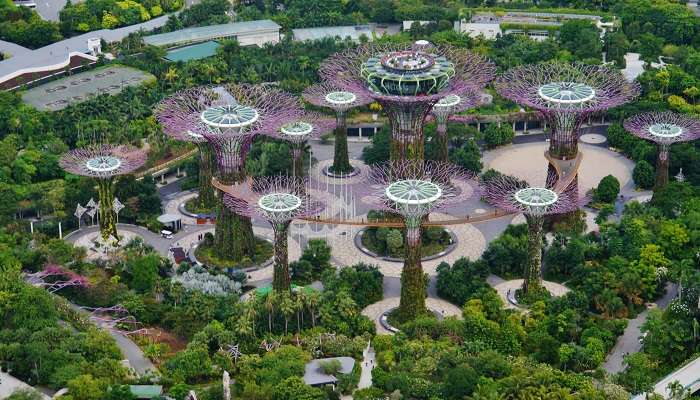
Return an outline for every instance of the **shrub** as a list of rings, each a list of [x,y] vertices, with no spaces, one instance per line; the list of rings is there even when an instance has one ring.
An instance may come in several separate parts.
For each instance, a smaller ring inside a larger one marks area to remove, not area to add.
[[[645,160],[641,160],[637,162],[637,163],[633,171],[633,178],[636,184],[643,189],[647,189],[651,188],[654,184],[654,167]]]
[[[504,124],[499,127],[496,123],[492,123],[485,129],[484,134],[484,140],[488,148],[493,148],[507,144],[511,143],[515,135],[515,133],[512,128],[509,124]]]
[[[601,179],[595,191],[594,198],[596,202],[610,203],[614,202],[618,195],[620,191],[620,184],[617,178],[611,175],[608,175]]]
[[[335,375],[339,373],[342,368],[342,365],[338,359],[332,359],[319,362],[320,368],[323,373],[327,375]]]

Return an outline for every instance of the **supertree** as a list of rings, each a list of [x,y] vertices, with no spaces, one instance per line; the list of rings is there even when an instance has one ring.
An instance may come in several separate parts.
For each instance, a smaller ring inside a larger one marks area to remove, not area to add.
[[[436,102],[429,113],[434,117],[436,124],[436,137],[438,149],[438,155],[437,160],[447,162],[449,154],[448,150],[447,123],[451,116],[458,113],[474,107],[478,105],[479,100],[479,96],[460,96],[455,94],[443,98]]]
[[[333,119],[327,117],[321,114],[312,112],[307,112],[296,120],[284,123],[265,133],[271,138],[283,140],[289,143],[292,151],[293,165],[293,175],[300,177],[304,176],[303,165],[303,153],[306,145],[310,139],[317,138],[331,132],[335,129],[336,123]]]
[[[466,96],[481,89],[495,76],[495,65],[476,54],[468,51],[447,46],[434,46],[421,43],[412,45],[398,44],[368,44],[333,55],[322,63],[319,72],[323,79],[354,93],[360,93],[373,98],[380,103],[387,114],[391,124],[392,138],[391,159],[424,159],[423,132],[424,120],[435,104],[441,99],[451,95]]]
[[[114,181],[115,177],[131,173],[145,164],[146,160],[146,151],[127,145],[112,146],[114,145],[93,143],[85,147],[72,150],[62,156],[59,162],[60,166],[69,173],[93,178],[97,181],[99,201],[98,217],[101,237],[105,243],[111,237],[119,241],[116,223],[116,213],[114,209]]]
[[[484,189],[483,198],[492,205],[509,212],[524,214],[528,227],[528,259],[526,264],[522,294],[526,296],[539,293],[543,290],[541,269],[542,261],[543,227],[545,216],[569,213],[576,210],[585,203],[587,199],[579,199],[577,185],[570,185],[561,193],[542,187],[530,187],[527,183],[508,176],[499,176],[489,180]]]
[[[200,88],[193,88],[180,91],[171,96],[166,98],[156,105],[154,112],[156,118],[163,128],[164,133],[176,140],[195,144],[199,151],[198,193],[197,204],[200,208],[212,209],[216,204],[216,197],[212,182],[214,166],[214,154],[211,146],[203,135],[195,132],[191,128],[200,117],[200,115],[206,108],[210,107],[215,99]]]
[[[273,290],[290,290],[290,278],[288,266],[288,232],[291,221],[296,218],[302,218],[317,215],[324,209],[323,204],[314,200],[307,194],[306,187],[307,181],[301,178],[284,176],[277,176],[273,177],[259,177],[227,188],[224,201],[225,205],[236,213],[251,217],[255,216],[265,219],[271,224],[274,234],[274,259]]]
[[[473,174],[453,164],[436,161],[417,162],[413,160],[395,160],[373,166],[366,172],[367,194],[362,200],[376,208],[400,215],[404,219],[406,243],[405,247],[404,266],[401,277],[401,295],[398,313],[401,319],[406,320],[425,312],[425,283],[421,260],[421,228],[423,222],[431,212],[462,202],[478,193],[478,186],[474,180]]]
[[[638,96],[640,89],[637,83],[627,81],[620,72],[604,66],[549,62],[545,63],[526,65],[509,70],[496,79],[494,86],[500,95],[517,103],[534,109],[540,112],[549,124],[551,131],[550,138],[549,155],[555,159],[564,160],[576,158],[578,151],[579,126],[592,114],[627,103]]]
[[[217,177],[220,183],[227,185],[244,181],[246,156],[255,137],[287,122],[296,120],[304,112],[297,98],[271,86],[240,84],[228,84],[223,86],[206,86],[192,89],[186,94],[194,100],[186,102],[170,102],[177,105],[193,104],[203,104],[199,108],[185,107],[171,108],[169,118],[175,124],[181,124],[180,131],[189,131],[193,134],[203,136],[212,147],[216,157]],[[219,203],[217,210],[217,222],[215,228],[215,236],[214,251],[218,257],[231,260],[239,260],[246,256],[252,257],[255,250],[255,241],[250,218],[244,215],[237,215],[228,208]],[[172,97],[178,97],[183,92],[178,92]]]
[[[364,92],[355,92],[349,91],[328,83],[322,83],[311,86],[305,90],[302,95],[307,102],[319,107],[329,108],[335,111],[336,115],[336,119],[334,149],[334,158],[333,163],[329,170],[332,174],[348,174],[352,172],[354,168],[349,164],[349,159],[347,139],[347,126],[346,121],[348,110],[366,105],[372,102],[372,98]]]
[[[658,147],[657,163],[655,184],[654,189],[659,189],[667,185],[669,178],[669,149],[672,144],[697,140],[700,136],[700,120],[684,115],[672,112],[651,112],[637,115],[625,121],[624,126],[626,130],[639,137],[656,143]]]

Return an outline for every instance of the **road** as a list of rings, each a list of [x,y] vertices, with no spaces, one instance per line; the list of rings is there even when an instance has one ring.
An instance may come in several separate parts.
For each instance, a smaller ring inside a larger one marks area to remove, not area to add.
[[[602,367],[609,373],[613,374],[621,372],[625,369],[623,358],[626,354],[632,354],[640,351],[642,346],[639,340],[641,336],[641,328],[648,315],[648,309],[636,315],[637,317],[628,321],[628,324],[622,336],[619,337],[617,342]],[[657,307],[664,310],[669,304],[678,294],[678,287],[674,284],[669,283],[666,287],[666,294],[656,302]]]

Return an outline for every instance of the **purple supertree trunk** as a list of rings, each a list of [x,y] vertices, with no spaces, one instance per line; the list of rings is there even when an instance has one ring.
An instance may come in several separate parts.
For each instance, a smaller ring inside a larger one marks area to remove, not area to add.
[[[700,137],[700,122],[698,119],[685,115],[672,112],[652,112],[648,113],[639,114],[625,121],[624,128],[636,136],[646,140],[654,142],[658,147],[657,163],[655,184],[654,189],[655,191],[664,187],[668,184],[669,176],[669,153],[671,144],[694,141]]]
[[[354,93],[363,93],[367,96],[373,98],[382,105],[391,123],[392,139],[391,160],[424,160],[423,139],[423,125],[426,117],[432,108],[440,99],[453,95],[463,96],[481,89],[495,74],[495,66],[479,56],[464,50],[448,47],[403,45],[399,44],[379,45],[373,44],[358,47],[333,55],[324,62],[319,69],[319,74],[326,80],[337,86]]]
[[[288,230],[292,220],[317,215],[323,210],[324,205],[311,198],[306,189],[307,180],[294,177],[280,176],[276,177],[262,177],[227,187],[225,191],[224,204],[231,210],[242,215],[260,217],[268,221],[273,229],[275,240],[274,247],[275,251],[274,258],[273,289],[278,290],[289,290],[291,281],[288,266]]]
[[[131,173],[144,165],[146,161],[146,151],[130,146],[123,145],[117,146],[102,144],[94,144],[87,147],[72,150],[62,156],[59,162],[60,166],[68,172],[78,175],[95,178],[98,184],[99,206],[99,223],[102,240],[106,242],[111,236],[115,241],[119,240],[116,223],[116,213],[113,208],[114,193],[113,182],[115,177]]]
[[[523,275],[524,279],[521,295],[525,299],[531,299],[541,294],[544,289],[542,285],[542,261],[543,227],[545,216],[569,213],[577,210],[589,200],[587,198],[579,199],[576,185],[571,185],[562,192],[558,193],[546,188],[529,187],[526,183],[507,176],[493,178],[486,185],[483,198],[492,205],[509,212],[524,214],[528,225],[528,258]]]
[[[430,212],[462,202],[474,196],[478,196],[479,190],[473,174],[449,163],[429,161],[424,163],[417,163],[413,160],[391,161],[374,166],[365,174],[367,196],[363,196],[363,200],[374,207],[401,215],[405,224],[406,249],[401,279],[402,284],[400,305],[398,311],[400,319],[408,320],[425,313],[425,282],[421,259],[421,227]]]
[[[524,106],[530,107],[540,112],[548,123],[551,130],[550,137],[549,156],[559,160],[570,160],[578,156],[578,146],[579,128],[588,116],[627,103],[638,96],[640,90],[637,82],[628,82],[619,71],[603,66],[594,66],[579,64],[567,64],[555,62],[520,66],[508,71],[496,80],[494,86],[500,95]],[[550,165],[550,170],[556,170],[555,166]]]

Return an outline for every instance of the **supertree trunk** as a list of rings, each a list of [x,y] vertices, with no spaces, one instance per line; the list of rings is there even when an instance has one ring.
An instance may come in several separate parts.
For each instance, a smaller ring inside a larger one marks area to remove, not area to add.
[[[436,129],[436,143],[438,151],[437,154],[437,161],[449,162],[448,140],[447,131],[447,125],[446,121],[441,121],[436,119],[437,124]]]
[[[655,191],[664,187],[668,184],[669,180],[669,146],[661,144],[658,150],[656,166],[656,175],[655,180],[654,191]]]
[[[550,142],[549,151],[551,156],[558,159],[573,159],[578,153],[578,135],[580,126],[583,116],[578,114],[562,112],[555,112],[548,118],[552,131],[550,135]]]
[[[342,173],[345,174],[352,172],[353,168],[350,164],[349,159],[347,135],[347,124],[346,120],[347,115],[347,111],[336,111],[336,125],[334,149],[334,159],[333,164],[331,167],[331,172],[338,174]]]
[[[404,266],[401,276],[401,292],[400,303],[398,311],[398,316],[401,321],[407,321],[413,319],[426,312],[425,300],[426,298],[426,291],[424,274],[421,261],[421,242],[420,227],[407,227],[406,234],[406,242]]]
[[[524,296],[541,292],[543,288],[542,285],[542,254],[543,224],[544,220],[543,216],[530,215],[526,215],[528,227],[528,258],[524,273],[524,280],[522,290]]]
[[[414,160],[421,161],[425,159],[424,154],[424,146],[423,125],[426,117],[435,102],[409,102],[405,103],[390,101],[380,101],[389,118],[391,124],[392,140],[390,151],[390,158],[392,161],[399,160]]]
[[[246,257],[253,259],[255,252],[255,238],[253,233],[252,224],[250,217],[237,214],[232,211],[223,204],[223,193],[219,193],[218,200],[218,215],[215,230],[214,251],[217,257],[229,260],[239,261]],[[245,179],[245,173],[242,165],[239,165],[235,173],[222,174],[222,183],[227,184],[242,183]]]
[[[279,291],[290,291],[291,283],[288,265],[288,230],[290,223],[290,221],[275,224],[273,224],[274,238],[274,262],[273,281],[272,285],[274,290]]]
[[[293,143],[292,146],[293,165],[294,175],[295,176],[300,178],[304,176],[303,159],[303,151],[304,143]]]
[[[216,204],[216,197],[212,182],[214,162],[214,156],[210,144],[203,142],[198,144],[199,152],[199,192],[197,200],[197,205],[201,208],[212,209]]]
[[[100,233],[102,238],[105,243],[110,237],[110,236],[117,240],[119,239],[117,231],[116,220],[116,214],[113,208],[114,191],[112,178],[105,178],[101,179],[97,179],[99,202],[99,208],[98,212]]]

